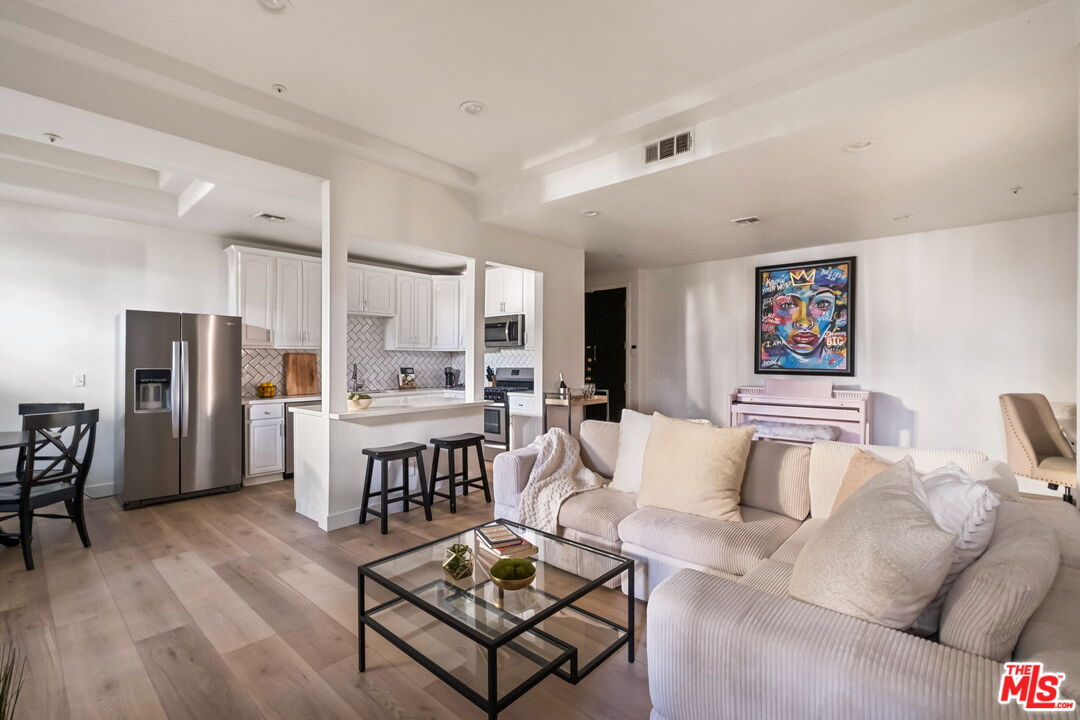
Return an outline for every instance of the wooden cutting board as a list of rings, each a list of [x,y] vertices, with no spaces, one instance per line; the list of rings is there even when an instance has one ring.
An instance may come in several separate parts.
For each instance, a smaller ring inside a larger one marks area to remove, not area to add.
[[[318,372],[317,355],[312,353],[283,353],[283,376],[286,395],[319,395],[321,390],[318,378]]]

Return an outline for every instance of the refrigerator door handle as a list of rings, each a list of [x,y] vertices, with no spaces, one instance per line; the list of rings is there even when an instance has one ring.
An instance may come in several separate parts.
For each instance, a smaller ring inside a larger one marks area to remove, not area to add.
[[[180,437],[181,390],[180,382],[182,359],[181,341],[172,341],[171,380],[170,384],[171,404],[171,436],[175,439]]]
[[[182,395],[181,408],[181,433],[180,437],[184,438],[188,437],[189,424],[189,417],[190,383],[188,341],[180,341],[181,363],[181,391]]]

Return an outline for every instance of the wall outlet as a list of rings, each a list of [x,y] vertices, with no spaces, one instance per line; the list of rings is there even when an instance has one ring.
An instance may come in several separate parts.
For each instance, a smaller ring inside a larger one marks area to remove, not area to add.
[[[73,374],[73,387],[85,387],[86,383],[86,374],[77,372]]]

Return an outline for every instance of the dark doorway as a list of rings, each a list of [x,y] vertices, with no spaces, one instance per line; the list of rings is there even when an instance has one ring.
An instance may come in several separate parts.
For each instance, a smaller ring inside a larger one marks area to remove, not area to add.
[[[626,326],[627,322],[626,287],[585,292],[585,382],[594,384],[598,390],[608,390],[610,394],[610,417],[612,421],[618,421],[626,404],[626,349],[627,345]],[[593,419],[605,419],[605,410],[603,406],[586,407],[586,417]]]

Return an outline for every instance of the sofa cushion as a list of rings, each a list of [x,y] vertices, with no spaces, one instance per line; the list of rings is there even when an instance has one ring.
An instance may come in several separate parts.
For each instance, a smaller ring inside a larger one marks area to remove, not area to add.
[[[582,463],[587,467],[605,478],[613,477],[619,445],[618,423],[590,420],[584,420],[580,426],[578,436]]]
[[[739,497],[754,427],[722,428],[695,422],[670,418],[654,412],[652,427],[645,453],[641,489],[637,497],[638,507],[657,507],[698,515],[717,520],[740,521]]]
[[[759,440],[752,442],[742,486],[740,504],[785,515],[797,520],[804,520],[809,512],[809,467],[810,451],[807,447],[778,442]]]
[[[619,541],[618,525],[626,517],[637,510],[635,495],[612,490],[607,487],[575,494],[563,502],[559,510],[558,523],[561,527],[568,528],[611,541]]]
[[[911,625],[938,591],[950,567],[953,556],[953,536],[939,528],[924,504],[921,481],[910,461],[905,459],[876,476],[844,502],[807,543],[796,559],[789,589],[791,596],[803,601],[896,629],[905,629]]]
[[[799,526],[799,522],[786,516],[755,508],[743,507],[742,522],[725,521],[659,508],[641,508],[621,521],[618,529],[620,538],[626,543],[630,543],[679,560],[737,575],[743,575],[760,560],[769,557]]]
[[[890,467],[892,463],[887,462],[862,449],[858,449],[851,458],[843,477],[833,504],[834,509],[838,507],[857,490],[873,478]]]
[[[1066,672],[1063,696],[1074,699],[1080,697],[1080,615],[1076,612],[1080,604],[1080,570],[1062,566],[1058,571],[1057,575],[1045,600],[1037,609],[1021,633],[1013,656],[1015,660],[1028,661],[1041,661],[1048,672]]]
[[[946,597],[941,616],[939,639],[945,645],[999,661],[1008,659],[1025,624],[1047,595],[1059,567],[1059,550],[1054,531],[1044,523],[1038,521],[1034,513],[1023,502],[1005,502],[998,506],[994,534],[988,547],[981,557],[958,577]]]
[[[770,559],[764,559],[756,564],[744,575],[739,579],[743,584],[774,595],[786,596],[791,576],[794,567],[790,564]]]
[[[618,444],[620,449],[614,465],[613,479],[611,489],[637,494],[640,489],[645,450],[652,426],[652,416],[624,408],[618,427]]]
[[[1068,567],[1080,569],[1080,509],[1057,498],[1026,498],[1021,502],[1035,513],[1040,523],[1044,523],[1053,530],[1059,543],[1061,564]]]
[[[826,518],[809,518],[799,526],[797,530],[783,542],[781,546],[771,555],[770,559],[793,565],[804,546],[826,522]]]
[[[886,461],[895,463],[910,455],[917,470],[927,472],[953,462],[966,472],[970,472],[976,465],[987,460],[987,456],[981,452],[966,450],[937,450],[875,445],[857,445],[839,442],[819,442],[812,445],[809,470],[810,502],[810,512],[813,517],[829,517],[839,488],[851,458],[859,448],[864,449]]]

